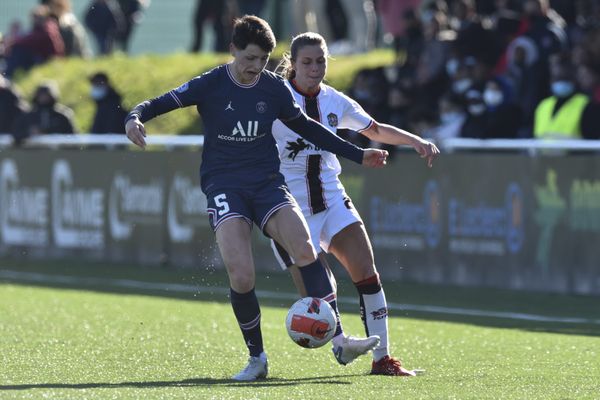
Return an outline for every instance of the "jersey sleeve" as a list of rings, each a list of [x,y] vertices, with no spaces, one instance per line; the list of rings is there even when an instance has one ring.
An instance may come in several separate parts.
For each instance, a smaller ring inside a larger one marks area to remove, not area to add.
[[[206,95],[209,91],[214,75],[215,74],[206,73],[204,75],[198,76],[165,94],[171,96],[172,98],[177,104],[181,108],[199,104],[204,100]]]
[[[127,116],[125,120],[126,122],[130,119],[137,117],[141,122],[145,122],[151,119],[176,109],[199,104],[204,98],[207,92],[211,82],[211,76],[207,73],[191,80],[174,89],[167,92],[160,96],[150,100],[145,101],[137,105]]]
[[[339,100],[343,106],[343,114],[340,122],[339,127],[361,132],[370,128],[374,122],[373,119],[357,102],[341,92],[337,92]]]
[[[281,79],[279,87],[279,92],[278,96],[280,101],[280,111],[278,117],[282,122],[289,121],[294,119],[298,117],[302,114],[302,110],[295,100],[291,91]]]

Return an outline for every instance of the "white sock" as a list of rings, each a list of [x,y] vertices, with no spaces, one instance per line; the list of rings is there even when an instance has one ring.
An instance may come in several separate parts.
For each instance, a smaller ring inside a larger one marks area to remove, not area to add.
[[[333,347],[337,347],[341,345],[345,337],[345,336],[343,333],[336,336],[332,339],[332,343]]]
[[[389,354],[388,335],[388,312],[386,299],[383,289],[374,294],[361,294],[362,302],[364,306],[364,313],[366,328],[369,336],[376,335],[380,336],[380,343],[373,351],[373,359],[377,361]]]

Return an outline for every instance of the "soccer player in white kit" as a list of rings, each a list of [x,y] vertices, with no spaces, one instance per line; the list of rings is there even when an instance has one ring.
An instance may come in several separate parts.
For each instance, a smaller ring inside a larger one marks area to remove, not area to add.
[[[398,376],[414,376],[415,372],[402,367],[400,360],[390,356],[389,350],[386,299],[374,262],[372,247],[360,216],[347,195],[338,177],[341,167],[335,155],[316,146],[289,129],[277,119],[273,124],[273,134],[277,142],[281,161],[280,169],[292,194],[300,206],[309,226],[310,234],[314,247],[333,254],[347,270],[357,289],[360,297],[361,317],[368,336],[380,336],[381,342],[373,351],[373,360],[371,374]],[[431,166],[439,151],[434,144],[401,129],[375,121],[359,104],[347,96],[322,82],[326,73],[328,53],[326,42],[319,34],[308,32],[296,36],[292,42],[289,57],[283,60],[280,67],[297,103],[302,107],[308,116],[320,122],[332,132],[336,132],[337,128],[345,128],[357,131],[374,141],[394,145],[410,145]],[[300,293],[304,295],[303,281],[292,258],[275,242],[271,242],[274,252],[282,267],[290,270]],[[334,355],[340,364],[346,364],[348,360],[341,351],[341,343],[348,338],[341,332],[337,332],[332,342]]]

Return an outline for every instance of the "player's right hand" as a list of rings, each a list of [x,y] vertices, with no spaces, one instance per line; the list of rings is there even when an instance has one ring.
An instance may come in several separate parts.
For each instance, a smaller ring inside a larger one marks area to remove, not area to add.
[[[136,145],[145,150],[146,143],[145,139],[146,135],[145,127],[141,121],[137,117],[128,120],[125,126],[127,138]]]
[[[376,168],[381,168],[386,165],[387,162],[388,152],[385,150],[369,148],[364,150],[363,157],[362,165],[369,167]]]

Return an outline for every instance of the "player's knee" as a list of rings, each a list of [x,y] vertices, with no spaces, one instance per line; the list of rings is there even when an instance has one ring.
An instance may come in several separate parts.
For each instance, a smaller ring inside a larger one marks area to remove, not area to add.
[[[291,256],[295,261],[297,265],[306,265],[311,263],[315,261],[317,257],[317,254],[315,250],[310,241],[302,241],[292,245],[292,252]]]
[[[255,285],[255,277],[253,271],[240,268],[229,268],[228,273],[231,287],[236,291],[240,293],[245,293],[251,290]]]

